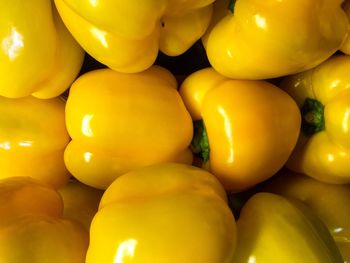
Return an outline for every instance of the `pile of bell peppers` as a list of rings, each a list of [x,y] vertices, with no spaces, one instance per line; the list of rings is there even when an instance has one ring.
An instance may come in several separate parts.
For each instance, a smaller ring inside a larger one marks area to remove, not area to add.
[[[27,1],[1,1],[0,23],[0,262],[7,263],[236,263],[350,263],[350,85],[350,0],[157,0],[39,0]]]

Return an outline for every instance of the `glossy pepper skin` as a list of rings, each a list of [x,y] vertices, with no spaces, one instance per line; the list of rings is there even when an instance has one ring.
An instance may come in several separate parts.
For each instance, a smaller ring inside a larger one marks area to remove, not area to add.
[[[342,255],[345,262],[350,262],[350,205],[348,201],[350,198],[350,185],[337,185],[324,183],[307,176],[295,173],[286,169],[283,170],[277,175],[271,178],[264,187],[263,190],[299,200],[306,204],[312,211],[317,216],[323,221],[332,235]]]
[[[154,63],[159,50],[168,55],[173,56],[182,54],[194,44],[204,33],[210,22],[212,11],[212,0],[193,0],[189,1],[175,0],[161,0],[157,1],[149,0],[138,1],[110,0],[91,1],[85,0],[55,0],[56,5],[63,20],[74,37],[89,54],[100,62],[117,71],[127,73],[139,72],[148,68]]]
[[[267,179],[274,174],[284,165],[293,149],[298,137],[301,119],[297,105],[289,95],[270,83],[262,81],[232,80],[221,75],[211,68],[206,68],[190,75],[183,83],[180,88],[180,93],[194,121],[202,119],[207,133],[207,145],[199,150],[203,152],[208,149],[209,153],[205,158],[212,173],[217,176],[226,189],[230,191],[241,191]]]
[[[56,97],[65,91],[73,81],[77,75],[83,62],[84,52],[76,42],[65,27],[58,14],[52,0],[46,0],[22,1],[20,0],[6,1],[1,1],[0,20],[0,41],[1,45],[0,54],[0,70],[1,74],[0,83],[0,96],[12,98],[18,98],[32,95],[36,97],[45,99]]]
[[[49,186],[29,177],[13,177],[0,180],[0,256],[1,262],[12,263],[24,262],[29,263],[84,263],[88,244],[88,233],[81,224],[62,218],[63,210],[63,203],[59,193]]]
[[[65,126],[65,102],[60,98],[49,99],[45,100],[39,99],[30,96],[25,98],[13,99],[0,97],[0,171],[0,179],[8,177],[19,176],[27,176],[35,178],[44,182],[56,188],[66,184],[70,176],[64,164],[64,150],[70,139]]]
[[[302,132],[297,145],[287,164],[288,168],[294,171],[305,174],[322,181],[330,183],[350,183],[350,131],[348,127],[350,126],[350,77],[349,73],[350,67],[350,56],[342,55],[335,56],[313,69],[302,73],[287,77],[281,82],[281,87],[293,97],[297,102],[301,109],[303,117]]]
[[[69,171],[79,180],[88,185],[101,189],[105,189],[120,175],[136,168],[157,163],[172,161],[192,164],[192,154],[188,148],[190,144],[193,133],[192,121],[178,93],[176,81],[173,75],[165,69],[157,66],[140,73],[128,74],[118,73],[110,69],[97,70],[86,74],[77,79],[72,85],[66,108],[66,121],[68,131],[72,139],[65,151],[65,163]]]
[[[236,237],[234,218],[227,204],[226,193],[216,178],[204,170],[191,166],[181,164],[167,163],[142,168],[125,174],[116,179],[103,195],[100,205],[99,211],[93,219],[90,232],[90,242],[85,263],[103,263],[126,262],[145,263],[150,262],[159,263],[176,262],[209,263],[217,262],[224,263],[231,262],[234,250]]]
[[[316,66],[324,61],[341,48],[348,34],[349,24],[347,17],[341,6],[342,0],[335,1],[331,0],[322,1],[312,0],[269,0],[265,1],[255,0],[239,0],[233,1],[219,0],[214,3],[214,17],[204,38],[204,42],[210,63],[216,70],[227,77],[241,79],[265,79],[288,75],[307,70]]]
[[[267,263],[278,263],[282,262],[289,263],[344,263],[342,257],[332,237],[327,229],[320,220],[305,207],[301,204],[278,195],[262,192],[252,196],[243,207],[239,218],[237,222],[237,246],[232,263],[248,263],[252,262]]]

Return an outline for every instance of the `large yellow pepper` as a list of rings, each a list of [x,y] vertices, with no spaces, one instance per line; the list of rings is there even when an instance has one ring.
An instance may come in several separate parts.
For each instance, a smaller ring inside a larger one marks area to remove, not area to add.
[[[28,97],[17,99],[12,99],[0,97],[0,179],[3,178],[17,176],[29,176],[40,180],[56,188],[66,184],[70,176],[64,164],[64,150],[70,139],[65,127],[65,102],[60,98],[43,100],[32,97]]]
[[[180,89],[180,93],[194,121],[202,119],[205,127],[198,126],[193,142],[194,150],[202,155],[204,162],[208,161],[210,171],[217,176],[227,190],[234,191],[241,191],[267,179],[274,174],[284,165],[293,149],[298,137],[301,119],[297,105],[289,95],[268,82],[261,81],[231,80],[219,74],[210,67],[196,72],[185,79]]]
[[[142,71],[150,67],[156,59],[159,49],[167,55],[175,56],[183,53],[203,35],[210,21],[212,10],[212,0],[193,0],[189,1],[177,0],[144,0],[140,1],[132,0],[101,0],[97,1],[85,0],[55,0],[56,5],[63,20],[70,31],[80,44],[92,57],[115,70],[129,73]]]
[[[301,109],[303,117],[302,131],[297,145],[287,164],[288,168],[297,172],[303,173],[322,181],[330,183],[350,183],[350,84],[350,56],[342,55],[333,57],[315,68],[306,72],[287,77],[282,81],[281,85],[297,102]]]
[[[30,95],[40,98],[52,98],[57,96],[64,92],[69,86],[77,75],[83,62],[84,52],[72,37],[62,22],[52,1],[50,0],[36,0],[32,1],[12,0],[10,1],[2,0],[0,12],[0,70],[1,74],[0,81],[0,96],[15,98],[24,97]]]
[[[0,262],[13,263],[25,262],[26,263],[84,263],[86,252],[88,245],[88,233],[82,225],[76,222],[62,218],[63,210],[63,202],[58,192],[44,184],[29,177],[12,177],[0,180]]]
[[[154,66],[141,73],[128,74],[118,73],[110,69],[97,70],[86,74],[77,79],[72,85],[66,107],[66,118],[67,128],[72,139],[65,151],[65,163],[69,171],[82,182],[97,188],[105,189],[120,175],[135,168],[152,164],[170,161],[176,161],[188,163],[192,163],[192,154],[188,148],[190,144],[193,133],[192,121],[176,89],[177,85],[174,76],[168,71],[158,66]]]
[[[250,263],[254,262],[263,263],[336,263],[344,263],[342,257],[331,235],[323,223],[302,204],[287,199],[281,196],[269,193],[257,193],[251,197],[243,207],[239,218],[237,222],[237,245],[234,257],[233,263]]]
[[[326,0],[322,1],[314,0],[235,0],[217,0],[214,5],[214,18],[204,38],[204,42],[210,63],[220,73],[231,78],[248,79],[265,79],[288,75],[307,70],[316,66],[327,59],[341,47],[348,34],[349,22],[345,13],[341,6],[342,0]]]
[[[263,190],[283,195],[289,198],[297,199],[305,203],[312,211],[316,215],[323,221],[332,235],[338,247],[341,252],[345,262],[350,262],[350,206],[349,202],[350,198],[350,185],[337,185],[324,183],[309,177],[291,172],[287,170],[284,170],[276,176],[275,176],[265,185]]]
[[[170,163],[151,166],[130,172],[117,178],[104,194],[101,201],[99,211],[93,219],[90,231],[90,243],[87,254],[86,263],[116,263],[120,262],[149,263],[170,263],[175,262],[208,263],[231,263],[235,246],[236,235],[234,218],[227,204],[226,193],[216,178],[204,170],[191,166]]]

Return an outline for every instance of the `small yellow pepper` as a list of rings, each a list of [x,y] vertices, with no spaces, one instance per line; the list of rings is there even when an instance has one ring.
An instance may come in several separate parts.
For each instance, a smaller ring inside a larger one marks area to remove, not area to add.
[[[98,212],[92,222],[90,233],[90,242],[85,263],[108,263],[125,262],[144,263],[148,262],[159,263],[187,262],[196,263],[231,263],[235,246],[236,235],[234,218],[227,204],[226,193],[216,178],[204,170],[189,165],[167,163],[142,168],[122,175],[113,182],[103,195]]]
[[[154,66],[144,72],[131,74],[118,73],[110,69],[103,69],[90,72],[78,78],[72,85],[66,107],[66,121],[68,131],[72,139],[65,151],[65,163],[68,169],[77,179],[86,184],[101,189],[105,189],[120,175],[136,168],[157,163],[172,161],[179,162],[192,163],[192,154],[188,148],[193,134],[193,130],[191,118],[184,105],[176,88],[177,84],[173,75],[165,69],[158,66]]]
[[[325,224],[332,235],[344,259],[344,262],[350,262],[350,205],[348,200],[350,200],[350,185],[337,185],[324,183],[309,177],[286,170],[283,170],[277,175],[271,178],[262,190],[282,195],[286,197],[300,200],[308,206],[316,216],[318,216]]]
[[[196,125],[194,138],[192,144],[195,152],[200,154],[204,161],[208,163],[209,169],[213,174],[217,176],[226,189],[232,191],[241,191],[267,179],[274,174],[284,165],[293,149],[298,137],[301,119],[297,105],[289,95],[277,87],[267,82],[263,81],[231,80],[221,75],[211,68],[207,68],[196,72],[187,77],[180,87],[180,93],[187,108],[195,121],[202,119],[204,123],[199,122],[200,126]]]
[[[45,100],[30,97],[11,99],[0,96],[0,179],[3,178],[17,176],[29,176],[40,180],[56,188],[66,184],[70,176],[64,164],[64,150],[70,139],[65,127],[65,102],[60,98],[49,99]]]
[[[88,244],[88,233],[81,224],[62,218],[63,210],[63,202],[58,192],[46,185],[29,177],[12,177],[0,180],[0,262],[13,263],[23,262],[30,263],[84,263]]]
[[[286,166],[294,171],[308,175],[322,181],[330,183],[350,183],[350,83],[350,56],[344,55],[339,55],[331,58],[314,69],[294,75],[286,77],[281,83],[281,87],[295,99],[301,109],[303,118],[302,125],[299,141]]]
[[[203,35],[209,24],[212,13],[212,4],[215,0],[193,0],[189,1],[177,0],[144,0],[140,1],[130,0],[101,0],[97,1],[79,0],[55,0],[56,5],[63,20],[72,34],[86,51],[93,57],[114,70],[126,73],[140,72],[148,68],[154,63],[159,50],[168,55],[174,56],[182,54]]]
[[[0,12],[0,70],[1,74],[0,83],[0,96],[16,98],[32,95],[39,98],[52,98],[57,96],[64,92],[69,86],[77,75],[81,67],[84,56],[84,52],[76,42],[65,27],[55,8],[52,0],[34,0],[30,1],[14,0],[9,1],[2,1]]]
[[[327,229],[317,217],[308,210],[308,208],[299,203],[271,193],[257,193],[251,197],[243,207],[237,222],[237,246],[232,263],[249,263],[253,262],[266,263],[339,263],[344,262],[340,253],[332,237]]]
[[[230,78],[247,79],[265,79],[288,75],[307,70],[316,66],[324,61],[341,48],[348,34],[349,28],[349,22],[345,13],[341,6],[343,0],[326,0],[322,1],[314,0],[235,0],[217,0],[214,5],[214,12],[211,24],[204,38],[204,43],[210,63],[218,72]]]

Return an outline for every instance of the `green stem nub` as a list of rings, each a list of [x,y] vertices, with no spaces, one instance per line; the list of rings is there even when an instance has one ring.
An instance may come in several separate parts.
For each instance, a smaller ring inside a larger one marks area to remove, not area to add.
[[[229,0],[229,3],[228,8],[232,14],[233,12],[234,14],[234,8],[236,0]]]
[[[193,138],[191,144],[192,151],[194,152],[196,156],[200,157],[203,161],[205,164],[209,159],[209,153],[210,151],[208,138],[206,130],[204,124],[202,120],[198,120],[200,121],[194,121],[193,126],[194,124],[194,133]]]
[[[302,129],[305,134],[310,135],[311,135],[320,131],[324,130],[324,107],[322,103],[317,100],[313,99],[307,98],[304,103],[301,109],[302,121]]]

